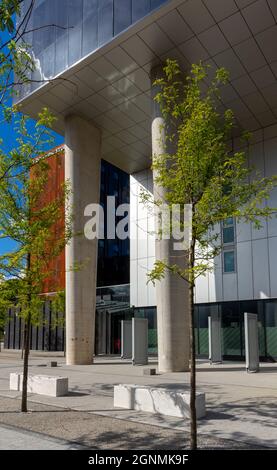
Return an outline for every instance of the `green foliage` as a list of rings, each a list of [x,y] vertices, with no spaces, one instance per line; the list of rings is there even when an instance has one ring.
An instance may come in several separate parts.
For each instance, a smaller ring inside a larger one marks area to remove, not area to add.
[[[247,161],[247,142],[245,151],[233,151],[230,144],[232,131],[236,125],[234,113],[229,108],[223,113],[218,110],[221,87],[228,82],[228,72],[222,68],[217,71],[208,86],[208,68],[200,63],[192,66],[191,73],[187,78],[183,76],[176,61],[168,60],[164,69],[164,76],[155,82],[158,91],[155,97],[166,123],[164,128],[167,148],[163,155],[154,155],[153,166],[156,184],[166,189],[166,194],[163,200],[156,199],[154,203],[158,206],[165,202],[171,209],[173,204],[190,205],[192,209],[192,237],[190,257],[190,266],[182,269],[176,265],[167,265],[159,259],[149,277],[154,282],[164,275],[165,270],[169,270],[194,283],[196,277],[205,273],[212,268],[211,261],[222,249],[218,228],[224,219],[231,217],[253,223],[258,229],[262,224],[262,219],[274,216],[277,210],[264,203],[269,199],[271,191],[277,185],[277,175],[267,178],[263,177],[253,168],[249,168]],[[242,138],[249,142],[250,134],[243,131]]]
[[[20,281],[15,279],[6,280],[6,281],[0,278],[0,331],[3,331],[7,318],[8,309],[15,305],[17,301],[18,292],[20,291],[19,284]]]
[[[0,6],[0,30],[5,32],[6,28],[10,33],[14,32],[15,28],[13,17],[15,14],[19,14],[20,10],[20,3],[23,3],[19,0],[2,0]]]
[[[51,310],[51,326],[52,328],[59,327],[64,327],[65,325],[65,292],[64,290],[55,294],[52,301]]]
[[[0,147],[0,241],[6,239],[14,240],[16,244],[15,249],[0,255],[0,277],[5,281],[2,285],[9,288],[0,301],[0,305],[7,306],[7,299],[11,298],[21,310],[20,315],[25,318],[30,318],[32,324],[38,325],[41,320],[42,303],[44,299],[41,295],[44,281],[53,275],[50,262],[62,252],[72,235],[71,226],[72,218],[69,206],[70,189],[67,183],[63,184],[53,200],[45,199],[44,192],[49,184],[49,166],[44,154],[43,149],[52,143],[51,131],[44,126],[51,127],[53,118],[46,109],[43,109],[39,116],[35,131],[31,136],[29,132],[26,117],[15,115],[17,123],[16,128],[17,135],[15,148],[6,154]],[[64,210],[66,206],[66,216],[64,220]],[[56,303],[61,305],[61,298]]]
[[[17,94],[18,90],[16,86],[19,86],[28,83],[31,71],[35,71],[35,66],[30,47],[25,38],[28,32],[28,22],[33,6],[32,2],[24,17],[20,16],[21,10],[22,0],[0,0],[0,31],[8,33],[8,39],[0,40],[0,106],[5,105],[11,96]],[[18,26],[15,21],[15,14],[19,18]]]

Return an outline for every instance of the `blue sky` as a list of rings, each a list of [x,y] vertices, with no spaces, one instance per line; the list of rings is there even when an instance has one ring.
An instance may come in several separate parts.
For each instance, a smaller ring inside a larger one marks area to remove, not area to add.
[[[1,150],[7,152],[16,146],[15,135],[12,124],[8,124],[3,120],[3,116],[0,112],[0,137],[3,141],[1,145]],[[13,249],[15,245],[14,241],[10,240],[0,240],[0,255]],[[55,138],[54,146],[58,145],[63,143],[63,139],[59,134],[54,134]],[[0,32],[0,42],[2,43],[7,40],[8,36],[5,32]],[[33,120],[28,124],[30,132],[33,127],[35,123]]]

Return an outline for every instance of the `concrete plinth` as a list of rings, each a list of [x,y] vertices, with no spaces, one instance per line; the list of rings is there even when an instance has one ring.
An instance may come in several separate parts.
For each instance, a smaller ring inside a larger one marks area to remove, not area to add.
[[[190,418],[190,393],[179,390],[173,390],[165,388],[126,384],[122,384],[114,387],[114,406],[127,409],[131,409],[170,416],[185,418]],[[206,415],[205,394],[201,393],[196,393],[196,409],[197,419],[204,417]]]
[[[157,315],[158,333],[158,350],[159,372],[179,372],[189,370],[189,317],[188,313],[189,297],[188,283],[187,283],[177,275],[172,274],[167,271],[163,279],[156,283]],[[165,121],[159,106],[154,100],[154,98],[158,92],[158,88],[153,85],[152,90],[153,107],[152,112],[152,152],[153,158],[157,157],[170,151],[167,147],[165,132]],[[187,257],[185,251],[175,251],[174,246],[174,240],[170,239],[160,239],[156,234],[155,251],[155,257],[169,265],[179,265],[183,270],[187,262]],[[154,171],[153,177],[154,183],[154,200],[166,202],[166,190],[155,182],[157,175]],[[152,72],[152,84],[163,72],[161,67],[157,67]],[[160,218],[156,217],[156,233],[158,234],[157,220]]]
[[[100,181],[100,165],[101,135],[99,130],[85,120],[75,115],[71,115],[65,118],[65,178],[70,182],[72,191],[71,200],[74,215],[73,230],[76,235],[70,242],[66,248],[66,360],[68,365],[80,365],[91,364],[93,360],[95,335],[95,314],[97,267],[97,239],[89,240],[84,236],[84,227],[88,219],[84,215],[84,211],[87,205],[94,203],[99,203]],[[77,271],[73,268],[77,266]]]
[[[58,377],[39,375],[28,375],[27,390],[29,393],[33,393],[43,395],[55,397],[65,396],[68,395],[68,378],[64,377]],[[23,374],[15,373],[10,373],[10,390],[22,391],[23,379]]]

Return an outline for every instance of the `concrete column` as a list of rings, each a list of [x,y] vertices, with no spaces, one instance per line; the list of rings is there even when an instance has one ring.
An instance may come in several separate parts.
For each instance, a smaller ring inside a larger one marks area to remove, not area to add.
[[[99,202],[100,184],[100,164],[101,134],[99,130],[82,118],[75,115],[71,115],[65,118],[65,178],[70,181],[72,193],[71,200],[74,215],[73,228],[74,233],[81,234],[74,237],[66,247],[66,361],[68,365],[83,365],[93,363],[95,336],[95,314],[97,267],[97,252],[98,244],[96,239],[88,241],[83,234],[85,223],[88,219],[84,217],[84,209],[89,204]],[[73,271],[72,267],[77,264],[81,266],[81,270]]]
[[[170,273],[166,272],[165,277],[160,281],[156,283],[157,315],[158,331],[158,350],[159,370],[162,372],[179,372],[189,370],[189,320],[188,303],[189,299],[188,284],[178,276]],[[162,116],[159,105],[153,100],[158,91],[157,87],[152,86],[152,97],[153,101],[152,118],[152,151],[153,157],[164,153],[169,150],[166,147],[165,131],[165,122]],[[169,239],[161,240],[156,236],[155,249],[155,255],[157,260],[164,260],[169,264],[179,264],[184,268],[186,261],[185,251],[175,251],[173,247],[173,240]],[[155,171],[153,175],[154,183],[154,198],[157,200],[165,200],[166,193],[165,189],[155,183]],[[156,67],[152,72],[152,84],[163,73],[161,67]]]

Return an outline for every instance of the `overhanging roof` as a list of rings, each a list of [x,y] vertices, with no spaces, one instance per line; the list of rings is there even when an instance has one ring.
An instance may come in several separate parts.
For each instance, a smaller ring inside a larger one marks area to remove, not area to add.
[[[177,59],[185,71],[189,71],[192,63],[202,61],[211,65],[211,71],[224,65],[230,72],[231,82],[222,89],[222,105],[233,109],[241,126],[246,129],[253,130],[274,124],[277,120],[277,0],[173,0],[128,29],[99,50],[82,60],[50,83],[45,84],[21,102],[23,112],[35,118],[41,107],[47,106],[57,118],[54,129],[59,133],[64,134],[64,116],[74,113],[78,114],[95,123],[103,132],[103,144],[102,157],[131,174],[150,166],[151,156],[151,101],[149,73],[152,67],[169,57]]]

